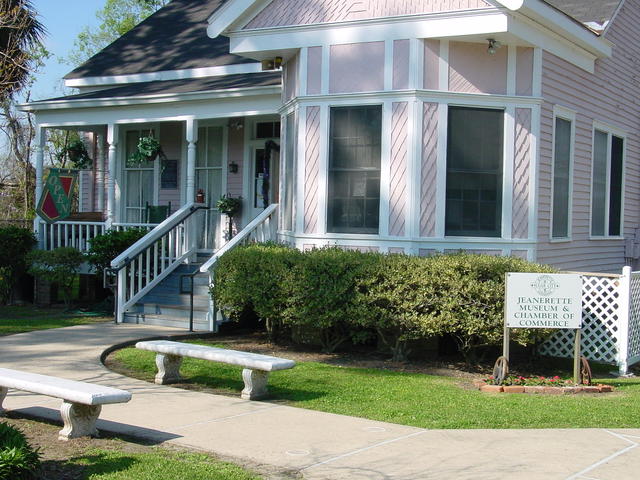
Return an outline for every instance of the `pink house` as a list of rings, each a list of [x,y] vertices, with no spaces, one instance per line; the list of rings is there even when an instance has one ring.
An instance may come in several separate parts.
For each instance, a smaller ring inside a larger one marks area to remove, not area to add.
[[[53,226],[37,222],[44,248],[68,242],[83,248],[95,232],[145,223],[145,204],[171,204],[174,214],[113,265],[119,271],[122,321],[131,311],[149,321],[162,305],[152,292],[191,263],[205,276],[225,249],[225,223],[213,206],[221,194],[243,197],[243,212],[237,223],[239,238],[278,239],[303,249],[332,245],[375,251],[419,255],[466,250],[497,255],[513,255],[565,269],[599,272],[617,271],[638,257],[639,198],[638,77],[640,0],[175,0],[66,77],[66,85],[80,89],[77,95],[29,103],[22,108],[35,113],[42,146],[47,128],[71,128],[92,133],[94,167],[82,173],[81,210],[103,215],[95,222],[71,221]],[[139,137],[148,134],[158,137],[169,160],[134,165],[127,161]],[[210,329],[215,325],[214,306],[203,307]],[[205,204],[193,204],[200,188],[205,194]],[[170,256],[161,241],[175,243]],[[37,157],[41,185],[42,155]]]

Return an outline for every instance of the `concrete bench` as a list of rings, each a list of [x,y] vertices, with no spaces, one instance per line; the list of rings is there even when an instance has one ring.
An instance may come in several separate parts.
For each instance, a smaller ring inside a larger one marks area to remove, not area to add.
[[[242,374],[244,385],[241,395],[243,399],[254,400],[263,398],[268,394],[267,385],[269,372],[279,370],[289,369],[295,367],[295,362],[291,360],[270,356],[252,353],[170,341],[144,341],[136,343],[136,348],[150,351],[157,352],[156,361],[158,372],[155,378],[155,383],[160,384],[175,383],[181,379],[179,371],[183,356],[240,366],[244,367]]]
[[[131,399],[131,392],[109,387],[82,382],[69,380],[56,377],[0,368],[0,417],[5,411],[2,407],[2,403],[8,392],[8,388],[59,398],[63,400],[60,410],[64,425],[63,429],[59,433],[59,439],[66,440],[83,436],[97,436],[96,421],[99,415],[103,404],[124,403]]]

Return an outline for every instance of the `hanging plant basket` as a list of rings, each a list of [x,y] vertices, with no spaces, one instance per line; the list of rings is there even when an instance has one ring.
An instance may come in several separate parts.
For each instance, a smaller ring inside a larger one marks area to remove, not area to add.
[[[235,216],[241,210],[242,202],[242,197],[230,197],[223,195],[217,202],[215,206],[220,212],[230,217]]]
[[[130,164],[135,164],[139,165],[143,163],[153,161],[159,156],[164,157],[160,143],[158,140],[150,136],[140,138],[135,152],[127,159]]]
[[[92,159],[89,157],[88,152],[84,143],[80,140],[75,140],[68,144],[64,151],[68,157],[74,168],[82,170],[91,167],[92,163]]]

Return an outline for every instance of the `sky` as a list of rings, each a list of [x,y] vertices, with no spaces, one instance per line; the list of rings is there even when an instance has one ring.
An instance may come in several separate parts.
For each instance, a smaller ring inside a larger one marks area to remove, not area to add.
[[[74,41],[80,31],[86,26],[97,26],[96,12],[104,6],[106,0],[32,0],[32,5],[38,13],[39,19],[46,29],[45,45],[53,55],[37,76],[37,80],[32,91],[32,100],[35,100],[60,96],[63,92],[61,78],[74,68],[70,65],[62,63],[60,59],[66,57],[73,47]]]

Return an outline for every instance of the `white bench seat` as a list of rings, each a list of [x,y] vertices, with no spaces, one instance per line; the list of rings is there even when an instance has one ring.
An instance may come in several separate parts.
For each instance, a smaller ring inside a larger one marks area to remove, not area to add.
[[[105,404],[124,403],[131,400],[131,392],[114,388],[50,376],[8,369],[0,367],[0,416],[4,411],[2,403],[8,392],[8,388],[62,399],[61,414],[65,427],[59,432],[59,438],[63,440],[84,436],[97,436],[96,422],[101,410],[101,406]]]
[[[179,371],[183,357],[195,358],[244,367],[242,374],[245,386],[241,394],[241,398],[251,400],[263,398],[268,394],[267,385],[269,372],[293,368],[296,363],[292,360],[259,354],[171,341],[157,340],[159,341],[144,341],[136,343],[136,348],[156,352],[156,364],[158,368],[158,372],[155,378],[155,383],[160,384],[174,383],[182,380]]]

